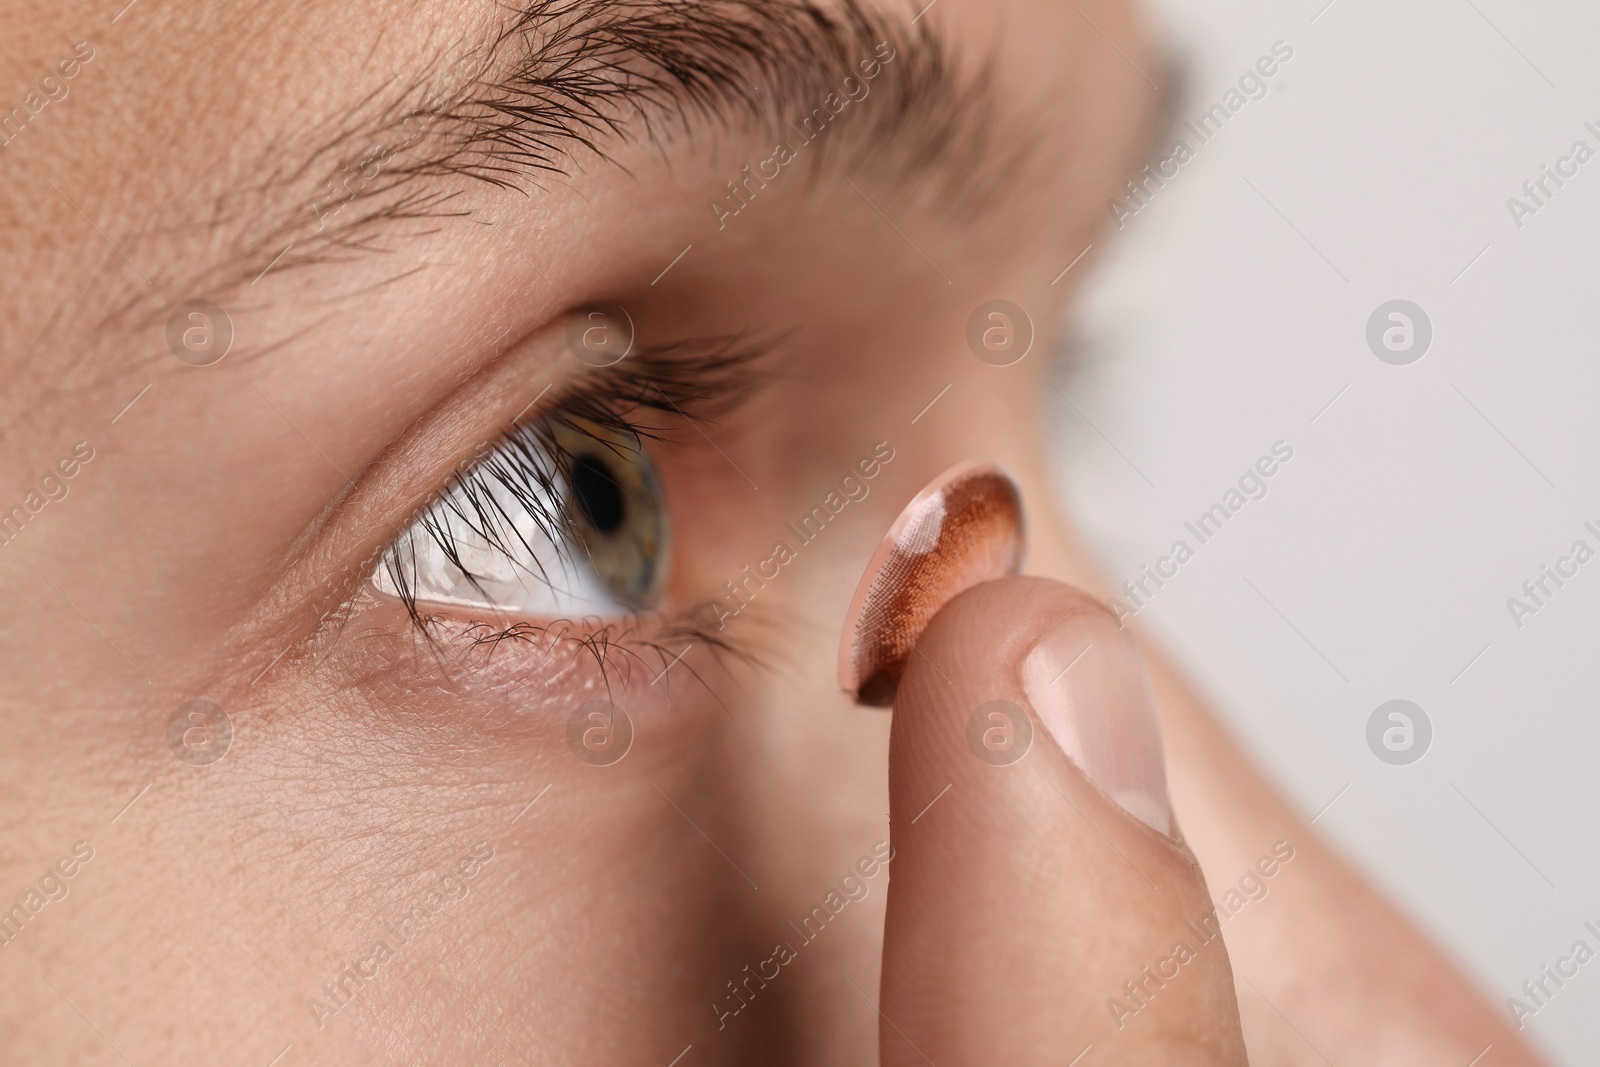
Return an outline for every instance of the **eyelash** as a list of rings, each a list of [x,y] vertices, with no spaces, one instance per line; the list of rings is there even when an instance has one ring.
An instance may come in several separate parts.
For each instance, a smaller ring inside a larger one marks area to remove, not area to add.
[[[610,449],[617,446],[602,435],[607,432],[672,445],[670,432],[644,417],[650,413],[686,421],[713,421],[769,380],[759,365],[771,354],[778,340],[735,335],[687,340],[637,351],[618,364],[589,372],[566,387],[540,411],[511,427],[470,468],[458,474],[430,501],[411,536],[429,536],[452,563],[461,564],[454,531],[434,517],[434,507],[448,495],[465,502],[469,510],[454,509],[487,544],[510,554],[506,525],[496,520],[491,487],[497,483],[510,490],[562,553],[572,550],[564,535],[570,520],[553,507],[557,478],[571,469],[574,453],[549,429],[552,422]],[[472,644],[493,647],[504,641],[575,641],[593,655],[608,679],[613,653],[649,649],[671,658],[666,642],[694,641],[743,659],[753,658],[721,632],[704,626],[707,613],[698,604],[648,628],[652,636],[645,638],[644,611],[593,628],[572,620],[518,621],[506,626],[475,621],[464,632]],[[415,628],[433,645],[438,617],[419,608],[412,580],[397,542],[383,564]]]

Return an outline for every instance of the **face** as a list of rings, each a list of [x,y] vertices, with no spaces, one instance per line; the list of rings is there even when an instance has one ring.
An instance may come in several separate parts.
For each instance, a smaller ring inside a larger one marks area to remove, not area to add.
[[[1000,462],[1022,485],[1033,556],[1068,578],[1075,565],[1050,509],[1040,419],[1061,310],[1147,119],[1149,58],[1122,3],[946,0],[920,13],[898,4],[630,3],[224,7],[144,1],[116,14],[79,4],[8,19],[13,80],[3,125],[4,361],[0,659],[0,890],[19,903],[0,925],[1,1042],[36,1059],[163,1061],[301,1062],[662,1062],[692,1045],[698,1062],[875,1063],[877,975],[887,868],[887,716],[838,693],[838,634],[869,556],[900,508],[930,477],[970,457]]]

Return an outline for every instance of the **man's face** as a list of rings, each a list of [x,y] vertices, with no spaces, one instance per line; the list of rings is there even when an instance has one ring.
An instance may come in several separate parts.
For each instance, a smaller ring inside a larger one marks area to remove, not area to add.
[[[1121,2],[733,3],[325,6],[277,1],[242,7],[141,0],[121,10],[78,4],[7,16],[0,242],[6,261],[0,467],[0,907],[21,906],[0,923],[0,1044],[33,1061],[291,1063],[675,1063],[873,1063],[886,846],[886,717],[838,694],[834,666],[840,625],[872,546],[911,493],[950,464],[975,455],[1008,465],[1030,499],[1034,559],[1062,574],[1075,565],[1049,512],[1038,417],[1060,311],[1150,107],[1149,61]]]

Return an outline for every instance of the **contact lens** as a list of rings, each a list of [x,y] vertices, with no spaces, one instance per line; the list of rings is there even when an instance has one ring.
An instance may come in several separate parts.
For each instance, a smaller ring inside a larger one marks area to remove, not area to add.
[[[999,466],[986,462],[967,462],[947,470],[917,494],[902,510],[868,564],[846,617],[839,658],[839,684],[858,704],[890,706],[906,662],[932,616],[959,593],[981,582],[1017,573],[1025,551],[1025,530],[1020,492],[1014,480]]]

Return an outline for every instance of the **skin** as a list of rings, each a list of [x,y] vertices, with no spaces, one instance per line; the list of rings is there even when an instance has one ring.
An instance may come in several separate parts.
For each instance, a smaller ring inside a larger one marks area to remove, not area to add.
[[[0,902],[18,899],[81,840],[94,853],[0,953],[0,1044],[15,1064],[535,1062],[697,1063],[868,1064],[989,1063],[1117,1063],[1332,1063],[1465,1065],[1539,1062],[1445,958],[1330,850],[1248,762],[1191,686],[1146,645],[1177,828],[1167,839],[1118,810],[1045,737],[1016,774],[993,774],[955,741],[977,698],[1016,686],[1008,657],[1036,631],[1107,592],[1052,492],[1042,416],[1053,322],[1085,265],[1051,283],[1105,223],[1105,201],[1135,160],[1155,101],[1137,67],[1155,69],[1135,14],[1122,3],[944,2],[927,15],[969,74],[994,55],[996,121],[1032,148],[980,211],[936,189],[878,186],[873,169],[777,182],[721,231],[706,201],[771,139],[760,130],[613,139],[613,159],[517,192],[457,178],[462,216],[419,228],[383,253],[281,270],[202,288],[232,316],[238,347],[214,367],[186,367],[165,350],[165,316],[230,249],[261,244],[269,212],[211,210],[289,135],[345,114],[359,94],[486,24],[468,5],[221,8],[147,0],[119,16],[83,4],[6,10],[5,66],[26,85],[87,35],[96,57],[3,153],[0,480],[8,507],[81,440],[95,455],[0,554]],[[739,330],[783,336],[768,384],[702,425],[660,415],[655,456],[676,534],[670,604],[711,599],[880,440],[895,454],[856,501],[730,626],[745,658],[639,640],[601,668],[570,639],[472,644],[469,612],[442,619],[432,650],[399,608],[361,588],[372,560],[460,464],[542,396],[585,370],[564,345],[566,312],[599,299],[625,303],[646,341]],[[1030,575],[966,593],[936,619],[893,714],[855,707],[835,690],[832,666],[853,580],[904,500],[950,464],[979,455],[1014,471],[1030,508]],[[1105,1001],[1279,840],[1296,853],[1225,935],[1124,1030],[1114,1028]],[[896,858],[736,1016],[719,1021],[716,1003],[882,841]],[[999,293],[1023,306],[1040,332],[1031,356],[1008,368],[978,362],[963,339],[971,309]],[[604,768],[575,760],[565,737],[570,709],[610,688],[636,728],[627,758]],[[225,708],[235,733],[225,758],[201,767],[175,759],[165,734],[176,707],[198,697]],[[355,964],[372,976],[331,1014],[307,1005]],[[386,926],[421,901],[432,910],[401,944]],[[962,784],[913,824],[942,781]]]

